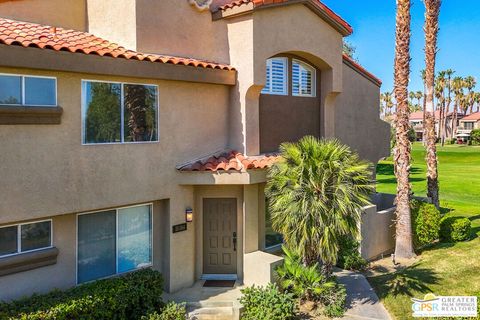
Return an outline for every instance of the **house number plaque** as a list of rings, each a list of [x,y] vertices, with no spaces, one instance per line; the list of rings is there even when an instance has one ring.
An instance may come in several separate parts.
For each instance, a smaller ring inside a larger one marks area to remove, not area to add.
[[[181,223],[183,224],[178,224],[173,226],[172,228],[173,233],[175,233],[182,232],[187,230],[187,223]]]

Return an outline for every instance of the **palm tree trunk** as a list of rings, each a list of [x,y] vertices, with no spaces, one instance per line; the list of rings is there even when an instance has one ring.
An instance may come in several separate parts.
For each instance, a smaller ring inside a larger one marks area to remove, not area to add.
[[[452,119],[452,139],[455,136],[457,128],[458,109],[458,104],[456,101],[455,104]]]
[[[395,71],[394,91],[397,103],[396,124],[396,131],[395,172],[397,180],[396,213],[396,237],[395,256],[398,258],[410,258],[414,256],[412,238],[411,218],[410,207],[410,196],[411,190],[409,180],[409,176],[411,156],[411,145],[408,139],[409,121],[408,90],[410,65],[411,11],[411,0],[397,0],[396,25]]]
[[[426,147],[427,179],[427,195],[435,206],[439,209],[439,192],[436,144],[437,137],[435,133],[434,93],[435,71],[436,53],[437,49],[438,23],[439,11],[440,13],[441,0],[424,0],[426,9],[425,22],[425,40],[426,84],[427,93],[426,98],[426,138],[427,142]],[[441,129],[441,116],[439,122],[439,130]]]

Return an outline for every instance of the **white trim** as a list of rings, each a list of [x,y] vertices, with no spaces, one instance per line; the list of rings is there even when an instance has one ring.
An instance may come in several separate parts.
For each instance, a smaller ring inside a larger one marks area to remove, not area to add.
[[[105,80],[101,80],[81,79],[81,146],[116,145],[141,144],[154,144],[160,142],[160,99],[159,86],[154,84],[129,82],[122,82]],[[121,120],[120,135],[120,142],[92,143],[86,143],[85,140],[86,100],[86,86],[87,82],[101,83],[114,84],[119,84],[121,89],[120,98],[120,116]],[[139,85],[155,87],[156,89],[156,124],[155,128],[156,132],[156,140],[152,141],[148,141],[126,142],[124,140],[124,85]]]
[[[311,94],[305,94],[301,93],[302,85],[301,69],[300,68],[299,75],[299,93],[297,93],[297,94],[293,92],[293,70],[292,73],[292,96],[303,97],[316,97],[316,70],[314,67],[307,63],[303,61],[296,59],[292,59],[292,71],[293,69],[293,64],[295,63],[299,65],[302,68],[306,69],[306,70],[311,72],[312,76],[311,83]]]
[[[154,255],[153,256],[154,251],[153,230],[154,225],[153,218],[154,217],[153,212],[153,201],[148,203],[138,204],[134,205],[104,209],[92,211],[81,213],[76,214],[76,224],[75,257],[75,281],[77,285],[78,285],[104,279],[110,278],[121,275],[144,269],[153,267]],[[79,216],[111,211],[115,210],[115,222],[116,226],[115,235],[116,239],[115,244],[115,260],[116,267],[115,274],[100,278],[80,283],[78,281],[78,218]],[[150,206],[150,239],[149,237],[150,245],[150,263],[138,268],[133,269],[128,271],[119,273],[118,270],[118,210],[139,207],[143,207],[145,206]]]
[[[5,73],[0,73],[0,76],[10,76],[21,77],[21,103],[19,104],[4,104],[0,103],[0,106],[5,105],[16,105],[24,107],[34,106],[35,107],[54,107],[58,106],[58,96],[57,81],[58,81],[56,77],[48,76],[31,75],[27,74]],[[55,94],[55,100],[53,105],[27,104],[25,102],[25,79],[26,77],[30,78],[49,79],[54,80]]]
[[[43,220],[33,221],[21,223],[5,225],[1,226],[0,225],[0,229],[10,227],[16,226],[17,228],[17,252],[15,253],[4,255],[0,255],[0,258],[10,257],[32,252],[53,248],[53,220],[51,219],[45,219]],[[22,251],[21,250],[21,226],[26,225],[39,223],[43,223],[41,222],[50,222],[50,245],[48,246],[30,250]]]
[[[238,275],[236,274],[202,274],[200,278],[202,280],[238,280]]]
[[[269,66],[270,68],[270,88],[267,88],[265,82],[265,87],[262,89],[261,94],[275,95],[288,96],[289,92],[289,62],[287,57],[275,57],[267,59],[266,64],[266,71]],[[273,72],[272,64],[273,60],[282,61],[283,65],[284,65],[283,84],[283,91],[281,92],[272,92]],[[267,78],[267,74],[266,72],[266,76],[265,80]]]

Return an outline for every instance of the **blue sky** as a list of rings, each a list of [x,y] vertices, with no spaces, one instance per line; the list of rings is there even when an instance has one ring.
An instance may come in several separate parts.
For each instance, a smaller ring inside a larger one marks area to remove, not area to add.
[[[322,1],[354,27],[354,34],[346,39],[356,47],[356,57],[362,65],[377,76],[383,81],[382,92],[393,90],[393,70],[395,35],[395,0],[324,0]],[[480,83],[480,42],[478,38],[480,34],[480,0],[443,0],[442,9],[440,18],[439,49],[437,57],[437,71],[450,68],[456,71],[456,75],[464,76],[473,75]],[[412,14],[411,75],[410,90],[421,90],[423,87],[419,71],[424,68],[424,36],[423,32],[424,14],[424,3],[420,0],[413,0]]]

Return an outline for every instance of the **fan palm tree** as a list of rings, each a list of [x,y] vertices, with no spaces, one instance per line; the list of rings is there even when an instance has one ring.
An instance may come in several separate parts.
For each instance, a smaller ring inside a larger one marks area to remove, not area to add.
[[[417,100],[418,111],[419,110],[423,110],[423,108],[421,102],[424,97],[424,95],[422,91],[416,91],[415,93],[415,97]]]
[[[447,127],[447,123],[446,118],[447,120],[450,110],[450,105],[452,101],[451,97],[452,89],[452,77],[455,72],[451,69],[446,69],[445,72],[447,78],[446,83],[446,91],[447,91],[445,104],[446,102],[445,112],[444,131],[446,132]],[[450,139],[452,139],[454,133],[452,129],[450,132]],[[453,121],[450,126],[450,128],[453,128]]]
[[[441,6],[441,0],[423,0],[426,8],[425,21],[425,52],[426,74],[425,79],[426,95],[425,99],[426,103],[425,117],[426,121],[425,125],[426,139],[426,152],[427,174],[427,195],[438,209],[439,207],[438,162],[436,148],[436,144],[437,138],[435,130],[434,88],[435,84],[435,67],[437,47],[437,42],[439,26],[438,19]]]
[[[469,76],[464,79],[465,83],[465,87],[468,91],[466,99],[467,99],[467,109],[469,110],[465,110],[464,114],[470,113],[470,115],[473,111],[473,107],[475,102],[475,94],[474,90],[473,90],[476,85],[476,80],[473,76]]]
[[[414,104],[414,100],[416,97],[415,93],[414,91],[410,91],[409,94],[409,103],[410,111],[412,112],[416,111],[415,108],[416,110],[416,105]]]
[[[474,101],[476,105],[476,112],[480,112],[480,92],[476,92],[474,97]]]
[[[336,261],[339,248],[339,238],[343,235],[350,235],[358,238],[359,232],[358,227],[361,217],[361,209],[369,203],[371,194],[374,190],[371,167],[369,163],[361,161],[356,153],[336,140],[320,140],[311,136],[306,136],[296,143],[283,143],[280,148],[282,159],[270,168],[266,190],[273,229],[282,234],[287,245],[299,252],[306,266],[311,266],[320,261],[323,262],[327,275],[331,272],[331,267]]]
[[[394,106],[393,100],[393,96],[391,92],[384,92],[382,95],[382,97],[385,108],[386,115],[390,115],[392,114],[392,109]],[[388,114],[387,113],[388,111]]]
[[[456,133],[457,127],[458,111],[464,99],[464,91],[465,83],[463,78],[461,77],[455,77],[451,82],[451,86],[452,90],[455,95],[454,102],[454,108],[452,120],[452,138]]]
[[[445,129],[446,115],[446,103],[445,105],[446,100],[445,96],[446,84],[446,72],[441,70],[435,80],[435,87],[434,89],[435,93],[435,97],[437,100],[437,110],[440,110],[438,130],[438,136],[440,139],[443,147],[445,141],[446,133]]]
[[[395,125],[396,137],[396,143],[394,159],[395,161],[395,173],[397,180],[396,213],[396,236],[395,255],[399,258],[410,258],[414,256],[412,237],[410,202],[411,187],[409,182],[411,155],[411,145],[408,138],[409,124],[408,93],[408,89],[410,70],[410,51],[411,29],[411,0],[397,0],[396,17],[396,33],[395,50],[394,83],[395,100],[397,101],[397,108]]]

